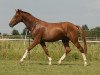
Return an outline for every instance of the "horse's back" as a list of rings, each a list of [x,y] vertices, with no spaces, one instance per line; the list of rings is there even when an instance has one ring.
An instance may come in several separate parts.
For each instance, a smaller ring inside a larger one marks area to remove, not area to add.
[[[43,39],[47,41],[55,41],[60,40],[64,37],[65,37],[64,31],[62,27],[61,23],[49,23],[46,25],[44,25],[45,29],[43,36]]]
[[[47,41],[54,41],[61,40],[66,37],[69,38],[67,37],[71,34],[69,33],[74,33],[72,32],[76,31],[76,26],[73,24],[69,22],[61,22],[59,23],[46,23],[43,25],[45,28],[44,34],[43,35],[43,39]]]

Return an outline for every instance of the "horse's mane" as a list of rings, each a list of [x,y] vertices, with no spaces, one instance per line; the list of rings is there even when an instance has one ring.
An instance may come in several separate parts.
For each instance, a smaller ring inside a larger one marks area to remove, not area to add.
[[[27,14],[31,15],[31,14],[20,9],[17,9],[17,11]]]
[[[36,20],[34,21],[43,21],[35,17],[29,13],[20,9],[17,9],[18,12],[24,13],[31,16]]]

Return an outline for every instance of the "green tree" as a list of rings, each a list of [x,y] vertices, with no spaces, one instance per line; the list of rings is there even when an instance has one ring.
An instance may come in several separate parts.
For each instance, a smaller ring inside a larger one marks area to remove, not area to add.
[[[85,30],[89,30],[88,26],[87,25],[87,24],[83,25],[82,24],[82,28]]]
[[[22,33],[20,34],[22,35],[26,35],[26,31],[28,36],[29,34],[29,32],[27,28],[24,28]]]
[[[96,27],[94,28],[93,28],[90,30],[91,36],[98,37],[100,37],[100,27]]]
[[[92,29],[90,30],[96,30],[100,31],[100,27],[96,27]]]
[[[3,36],[8,36],[8,34],[7,33],[3,33]]]
[[[19,34],[18,30],[14,29],[11,34],[14,35],[19,35]]]

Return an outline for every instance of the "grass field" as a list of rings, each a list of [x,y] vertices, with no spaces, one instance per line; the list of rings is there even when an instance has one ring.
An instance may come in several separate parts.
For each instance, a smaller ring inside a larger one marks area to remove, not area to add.
[[[66,62],[64,61],[62,65],[57,65],[57,63],[55,62],[53,62],[53,65],[49,66],[51,65],[49,65],[44,61],[26,61],[22,64],[21,65],[17,62],[19,61],[13,60],[0,60],[0,75],[57,75],[55,74],[60,75],[100,75],[100,69],[99,65],[100,67],[100,62],[95,61],[94,63],[93,61],[89,63],[89,66],[85,67],[82,65],[81,61],[72,61],[70,62],[66,61]]]
[[[89,65],[86,67],[83,66],[83,63],[81,53],[76,49],[78,48],[75,48],[73,44],[70,43],[70,46],[72,50],[67,56],[65,60],[63,61],[61,65],[58,65],[57,63],[59,59],[63,54],[64,51],[63,48],[62,44],[60,42],[52,43],[47,43],[47,48],[48,46],[49,52],[50,54],[53,59],[52,61],[53,65],[49,66],[48,63],[47,57],[46,56],[40,45],[36,46],[31,52],[31,57],[29,60],[28,57],[26,59],[23,64],[19,64],[19,60],[22,56],[25,51],[26,47],[27,49],[28,43],[25,45],[24,46],[23,41],[3,41],[1,42],[0,43],[0,75],[56,75],[54,74],[61,75],[100,75],[100,47],[99,45],[100,43],[88,43],[88,52],[87,56]]]

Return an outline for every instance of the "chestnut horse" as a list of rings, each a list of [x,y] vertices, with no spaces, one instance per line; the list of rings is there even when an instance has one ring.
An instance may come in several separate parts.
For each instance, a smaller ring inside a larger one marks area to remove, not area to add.
[[[66,58],[66,54],[68,54],[71,50],[69,46],[69,41],[71,41],[79,50],[82,54],[83,59],[84,63],[84,67],[85,66],[87,65],[87,61],[86,57],[87,49],[86,41],[84,32],[82,28],[69,22],[65,22],[53,23],[49,23],[36,18],[37,17],[32,16],[30,13],[23,11],[19,9],[18,10],[17,8],[16,13],[12,19],[9,24],[11,28],[12,27],[13,27],[17,24],[21,22],[22,22],[26,25],[27,29],[31,32],[32,37],[34,41],[32,43],[26,50],[26,51],[20,61],[20,62],[24,62],[23,61],[26,57],[29,51],[33,48],[38,44],[40,44],[45,52],[45,53],[47,56],[49,61],[49,65],[53,64],[51,62],[52,58],[50,56],[48,52],[48,48],[47,50],[45,42],[54,42],[60,40],[62,40],[62,42],[64,46],[64,52],[65,52],[62,56],[58,62],[58,64],[61,64],[61,61],[64,60],[65,56]],[[80,32],[82,39],[84,43],[84,48],[79,44],[78,39],[78,32]]]

